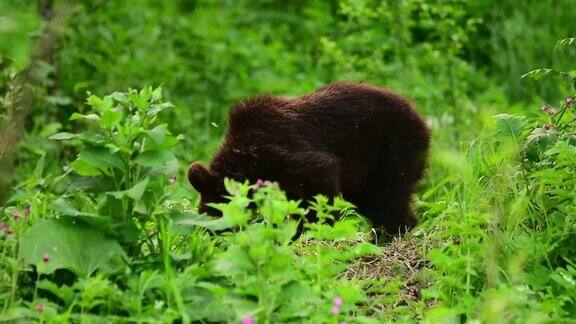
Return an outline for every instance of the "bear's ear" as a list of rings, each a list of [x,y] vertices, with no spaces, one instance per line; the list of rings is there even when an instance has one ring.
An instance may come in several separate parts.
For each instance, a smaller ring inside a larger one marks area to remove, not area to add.
[[[210,170],[203,165],[202,163],[198,162],[194,162],[189,166],[188,173],[188,179],[190,183],[195,189],[201,193],[206,191],[213,183],[214,177]]]

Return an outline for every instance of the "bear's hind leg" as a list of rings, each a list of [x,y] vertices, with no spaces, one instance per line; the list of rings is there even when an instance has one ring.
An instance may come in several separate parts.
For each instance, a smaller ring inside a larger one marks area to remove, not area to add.
[[[362,204],[359,207],[359,212],[371,220],[374,228],[383,227],[389,235],[403,234],[417,225],[418,221],[417,217],[410,209],[411,196],[412,192],[402,185],[394,185],[389,182],[387,183],[381,183],[371,187],[369,192],[367,192]]]

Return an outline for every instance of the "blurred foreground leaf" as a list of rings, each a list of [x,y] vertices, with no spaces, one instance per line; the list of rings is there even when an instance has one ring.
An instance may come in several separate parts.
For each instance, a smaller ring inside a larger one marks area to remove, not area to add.
[[[47,220],[38,223],[31,227],[22,238],[20,242],[20,255],[27,263],[35,265],[39,273],[51,273],[58,269],[67,269],[80,276],[88,276],[111,260],[115,256],[125,256],[124,252],[117,242],[91,227],[75,224],[60,220]]]

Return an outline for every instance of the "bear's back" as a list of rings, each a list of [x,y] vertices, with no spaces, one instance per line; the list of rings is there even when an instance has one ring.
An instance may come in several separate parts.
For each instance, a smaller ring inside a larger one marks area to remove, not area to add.
[[[373,86],[351,82],[338,82],[321,88],[310,94],[290,99],[269,95],[261,95],[235,104],[229,114],[229,123],[226,139],[228,146],[257,149],[264,146],[302,147],[304,149],[317,149],[338,155],[358,155],[364,150],[374,150],[381,146],[391,132],[399,133],[400,137],[406,138],[403,129],[425,128],[425,126],[408,101],[399,96],[387,91]]]

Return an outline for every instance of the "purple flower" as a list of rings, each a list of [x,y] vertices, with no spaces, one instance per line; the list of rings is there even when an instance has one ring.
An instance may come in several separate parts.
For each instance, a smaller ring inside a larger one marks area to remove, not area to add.
[[[334,300],[334,305],[339,306],[341,306],[343,303],[343,299],[340,297],[336,297]]]
[[[340,310],[341,309],[337,306],[335,305],[333,306],[332,306],[331,310],[332,314],[337,315],[339,314]]]
[[[11,214],[12,215],[14,219],[19,219],[20,217],[21,216],[19,211],[18,210],[14,210]]]
[[[176,176],[170,176],[168,180],[168,184],[170,185],[174,185],[176,182]]]
[[[554,116],[557,112],[557,109],[552,107],[549,107],[551,108],[547,110],[549,111],[547,111],[550,116]]]
[[[255,184],[256,187],[261,187],[265,185],[266,185],[266,181],[262,180],[263,179],[258,179]]]
[[[44,253],[43,257],[42,258],[43,262],[45,263],[49,262],[50,258],[50,257],[48,253]]]
[[[246,316],[242,318],[242,324],[253,324],[254,322],[253,318],[250,316]]]
[[[10,227],[8,222],[0,222],[0,231],[3,231],[6,235],[11,234],[11,232]]]
[[[555,115],[558,111],[556,108],[547,104],[544,104],[540,106],[540,108],[541,110],[547,113],[551,116]]]

